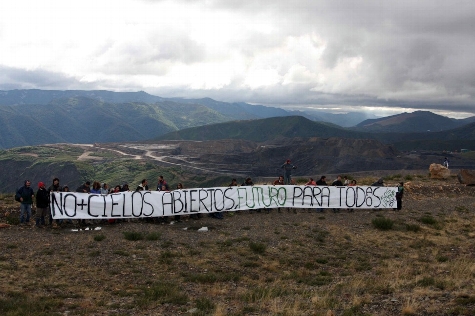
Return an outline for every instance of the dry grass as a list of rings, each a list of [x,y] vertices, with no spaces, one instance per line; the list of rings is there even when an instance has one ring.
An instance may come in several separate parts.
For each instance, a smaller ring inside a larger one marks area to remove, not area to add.
[[[142,222],[131,222],[104,226],[100,232],[72,232],[69,228],[51,229],[36,229],[17,225],[1,230],[0,273],[0,315],[47,315],[63,313],[70,315],[175,315],[180,314],[205,315],[472,315],[475,308],[475,196],[470,192],[453,197],[453,190],[442,191],[432,188],[415,190],[405,198],[403,212],[367,210],[335,213],[328,210],[323,214],[299,210],[297,214],[290,212],[253,213],[241,212],[220,221],[206,217],[198,221],[189,221],[173,225],[160,225]],[[395,222],[391,229],[382,231],[373,227],[372,220],[383,216]],[[195,230],[203,225],[209,227],[211,231],[204,233]],[[421,226],[418,230],[407,230],[408,224]],[[433,220],[420,221],[422,217],[435,219],[436,225]],[[437,201],[432,196],[432,192],[437,192]]]

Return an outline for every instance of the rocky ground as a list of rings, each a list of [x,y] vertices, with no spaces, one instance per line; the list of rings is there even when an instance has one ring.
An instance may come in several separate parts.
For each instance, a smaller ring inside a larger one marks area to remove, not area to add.
[[[0,220],[5,228],[0,228],[0,314],[5,315],[355,315],[473,315],[475,311],[475,187],[462,186],[453,178],[440,181],[419,179],[406,183],[403,210],[348,210],[317,212],[305,209],[258,212],[227,213],[223,221],[206,216],[198,220],[185,219],[181,222],[163,224],[138,221],[112,224],[94,223],[78,231],[76,225],[66,224],[58,228],[36,228],[31,225],[17,225],[15,219],[18,213],[11,197],[4,196]],[[377,221],[393,223],[391,228],[384,231]],[[203,227],[209,228],[205,233],[198,230]],[[396,183],[401,179],[391,179]]]

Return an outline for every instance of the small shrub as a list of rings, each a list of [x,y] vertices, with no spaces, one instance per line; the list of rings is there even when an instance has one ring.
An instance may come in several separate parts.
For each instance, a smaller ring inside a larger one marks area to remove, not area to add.
[[[102,234],[94,236],[94,240],[97,241],[101,241],[105,239],[106,238],[105,235]]]
[[[394,224],[394,223],[391,219],[383,217],[379,217],[372,220],[372,223],[374,227],[380,230],[391,230]]]
[[[413,176],[411,175],[407,175],[403,178],[407,181],[412,181],[413,180]]]
[[[446,262],[450,259],[446,256],[439,256],[437,259],[438,262]]]
[[[432,277],[424,277],[424,278],[418,281],[417,284],[417,285],[425,287],[431,286],[435,285],[435,279]]]
[[[123,232],[125,239],[131,241],[135,241],[142,240],[143,238],[143,234],[140,232]]]
[[[146,239],[150,241],[152,241],[159,240],[161,236],[161,234],[156,232],[151,232],[146,235]]]
[[[196,302],[196,306],[200,311],[209,313],[215,309],[215,305],[210,299],[206,298],[198,298]]]
[[[250,248],[254,253],[261,254],[265,253],[267,246],[264,244],[260,243],[250,242],[249,245]]]
[[[437,223],[437,220],[432,217],[433,216],[427,215],[425,215],[419,219],[419,221],[425,224],[429,225],[433,225]]]
[[[406,230],[408,231],[417,232],[421,230],[419,229],[421,229],[419,225],[415,224],[406,224]]]

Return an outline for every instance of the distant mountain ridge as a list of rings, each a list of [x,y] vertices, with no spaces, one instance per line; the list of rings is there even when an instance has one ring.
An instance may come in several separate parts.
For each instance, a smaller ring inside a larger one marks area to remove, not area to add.
[[[403,113],[381,118],[365,120],[355,126],[353,130],[372,132],[393,132],[400,133],[423,132],[432,132],[448,130],[456,128],[471,122],[471,118],[460,120],[452,119],[444,116],[438,115],[428,111],[416,111],[411,113]]]

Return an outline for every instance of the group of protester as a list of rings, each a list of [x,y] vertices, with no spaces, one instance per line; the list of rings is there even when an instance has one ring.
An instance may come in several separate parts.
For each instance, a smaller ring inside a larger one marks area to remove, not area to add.
[[[70,192],[68,185],[61,186],[59,178],[54,178],[52,183],[47,189],[44,182],[39,182],[36,197],[31,185],[31,181],[25,180],[23,186],[18,189],[15,195],[15,200],[20,202],[20,224],[29,223],[32,213],[32,207],[34,199],[36,198],[36,208],[35,223],[37,227],[42,227],[55,224],[49,210],[50,196],[51,192]],[[91,188],[91,183],[88,181],[78,187],[74,192],[102,194],[109,194],[121,192],[131,191],[127,183],[110,188],[107,183],[102,183],[94,181]],[[284,170],[284,174],[279,176],[273,183],[273,185],[294,185],[296,184],[292,177],[292,170],[297,168],[287,159],[286,162],[280,167]],[[356,186],[357,181],[353,179],[351,180],[346,176],[339,176],[329,185],[336,186]],[[310,186],[328,186],[326,176],[322,176],[316,181],[310,177],[305,185]],[[156,190],[167,192],[171,190],[169,185],[161,174],[158,179]],[[397,210],[402,209],[402,200],[404,189],[402,181],[398,185],[398,191],[396,195],[397,205]],[[143,179],[140,184],[136,187],[135,191],[149,191],[148,179]],[[251,178],[248,176],[240,186],[253,186],[254,184]],[[210,216],[219,219],[223,219],[223,212],[210,213]],[[384,186],[384,180],[381,178],[371,186]],[[231,183],[227,186],[238,186],[237,179],[232,179]],[[201,218],[202,214],[194,214],[189,217],[195,219]],[[184,188],[182,183],[178,183],[175,189],[179,190]],[[168,221],[166,218],[160,218],[156,220],[163,223]],[[181,221],[181,215],[175,215],[175,221]],[[109,220],[111,224],[115,220]],[[45,222],[49,219],[48,223]]]

